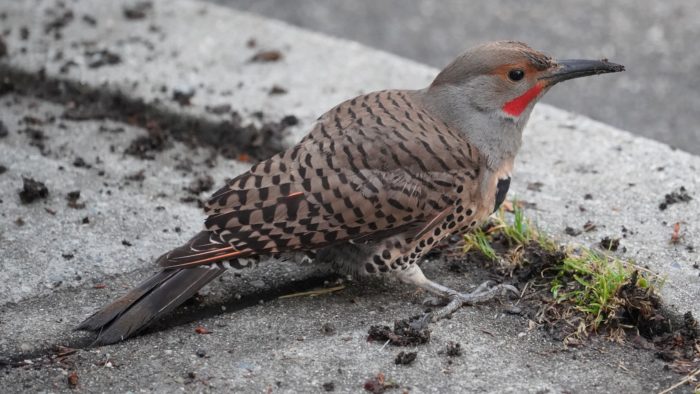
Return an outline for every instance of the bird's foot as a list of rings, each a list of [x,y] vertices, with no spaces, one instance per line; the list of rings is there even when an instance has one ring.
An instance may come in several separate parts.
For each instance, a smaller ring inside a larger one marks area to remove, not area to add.
[[[469,293],[465,293],[451,292],[443,297],[430,297],[424,301],[424,305],[437,306],[442,306],[442,308],[432,313],[432,320],[436,321],[449,316],[464,305],[472,305],[488,301],[500,295],[505,295],[510,292],[516,295],[520,294],[518,290],[513,285],[503,284],[493,285],[494,281],[486,281],[479,285],[476,289]]]

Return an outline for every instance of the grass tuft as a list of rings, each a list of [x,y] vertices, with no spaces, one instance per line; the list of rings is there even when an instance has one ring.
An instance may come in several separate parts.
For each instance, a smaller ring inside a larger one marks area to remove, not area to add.
[[[551,292],[556,302],[573,304],[578,311],[587,315],[586,324],[593,330],[597,330],[603,323],[607,324],[611,323],[611,318],[616,318],[620,310],[626,306],[625,298],[620,296],[623,287],[629,285],[649,292],[654,291],[659,287],[652,285],[657,280],[648,278],[647,274],[640,275],[633,264],[618,259],[607,255],[601,252],[585,248],[568,252],[551,283]]]
[[[644,308],[647,303],[644,298],[655,297],[663,282],[659,276],[628,261],[624,261],[607,253],[580,246],[562,246],[535,226],[526,216],[518,201],[512,203],[512,213],[508,214],[502,207],[487,225],[464,236],[464,253],[479,253],[487,260],[497,262],[511,274],[519,268],[532,263],[533,257],[538,258],[544,254],[549,256],[540,268],[541,272],[534,286],[548,289],[552,300],[557,307],[556,315],[570,317],[575,314],[579,323],[576,331],[580,334],[598,330],[602,326],[615,326],[620,324],[620,317],[629,313],[630,308]]]

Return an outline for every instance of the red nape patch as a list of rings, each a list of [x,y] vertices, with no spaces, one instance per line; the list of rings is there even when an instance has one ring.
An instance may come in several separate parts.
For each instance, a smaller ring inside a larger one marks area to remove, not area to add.
[[[537,97],[542,90],[542,86],[538,83],[530,89],[520,96],[506,103],[502,108],[503,111],[508,114],[514,116],[519,116],[525,109],[531,101]]]

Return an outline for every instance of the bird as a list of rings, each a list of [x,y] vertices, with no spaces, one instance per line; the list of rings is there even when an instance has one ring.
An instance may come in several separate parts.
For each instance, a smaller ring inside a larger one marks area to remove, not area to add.
[[[423,256],[447,237],[463,234],[481,225],[504,202],[510,185],[515,156],[521,146],[523,131],[535,104],[558,82],[599,74],[624,71],[624,66],[603,60],[557,60],[518,41],[489,42],[465,51],[439,73],[428,87],[418,90],[382,90],[347,99],[319,117],[301,142],[259,163],[227,182],[206,201],[204,228],[183,245],[158,257],[159,271],[124,295],[85,319],[77,329],[97,332],[97,344],[111,344],[133,336],[196,294],[198,290],[227,270],[239,271],[256,265],[262,256],[306,254],[321,262],[329,262],[339,273],[393,279],[421,288],[443,302],[430,318],[435,321],[450,315],[460,307],[487,301],[502,293],[518,291],[511,285],[485,282],[471,292],[460,292],[426,278],[418,264]]]

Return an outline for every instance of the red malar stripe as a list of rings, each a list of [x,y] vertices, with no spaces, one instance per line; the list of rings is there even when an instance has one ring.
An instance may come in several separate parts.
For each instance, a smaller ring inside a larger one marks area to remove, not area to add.
[[[531,101],[537,97],[542,90],[542,86],[538,83],[530,89],[520,96],[506,103],[502,108],[503,111],[508,114],[514,116],[519,116],[525,109]]]

